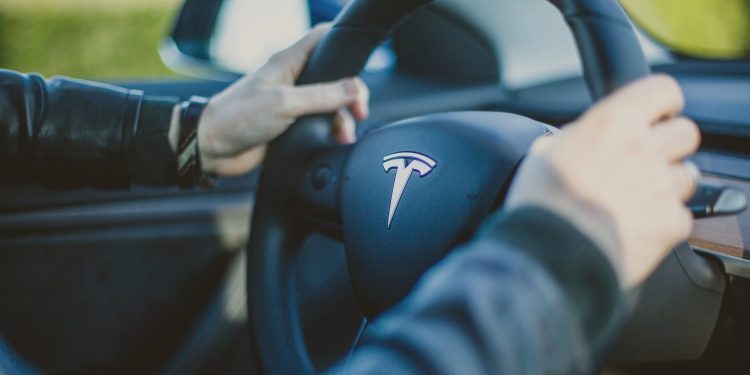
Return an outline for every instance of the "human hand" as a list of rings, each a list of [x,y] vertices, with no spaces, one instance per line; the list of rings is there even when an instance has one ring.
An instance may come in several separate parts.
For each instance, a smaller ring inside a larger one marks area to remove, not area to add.
[[[633,287],[646,279],[676,244],[687,239],[692,227],[692,216],[684,204],[696,188],[682,160],[697,149],[701,138],[698,128],[691,120],[678,116],[685,103],[680,87],[671,77],[660,75],[641,80],[622,89],[592,107],[580,118],[556,135],[542,138],[536,141],[513,182],[506,204],[509,209],[525,205],[541,206],[559,214],[577,226],[605,251],[618,271],[622,284],[627,288]]]
[[[204,171],[215,173],[222,176],[240,175],[254,168],[261,162],[265,152],[265,144],[280,135],[300,116],[335,112],[332,132],[337,140],[343,143],[355,142],[354,121],[367,118],[369,93],[364,83],[358,78],[348,78],[333,82],[298,86],[294,85],[315,46],[330,29],[330,25],[322,25],[315,28],[292,46],[273,55],[266,64],[255,72],[243,78],[211,99],[199,121],[198,134],[201,161]]]

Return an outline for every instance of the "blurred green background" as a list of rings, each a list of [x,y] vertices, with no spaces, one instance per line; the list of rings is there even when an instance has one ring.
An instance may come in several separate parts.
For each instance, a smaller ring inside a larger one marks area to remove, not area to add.
[[[157,51],[158,45],[171,26],[174,14],[181,2],[177,0],[0,0],[0,67],[26,72],[33,71],[48,76],[60,74],[76,77],[93,79],[120,78],[143,78],[173,75],[161,62]]]
[[[149,78],[175,75],[161,63],[157,51],[158,45],[169,29],[176,10],[181,5],[181,0],[0,0],[0,67],[26,72],[33,71],[49,76],[58,74],[93,79]],[[750,54],[750,0],[620,0],[638,24],[656,40],[670,45],[672,49],[688,55],[726,59],[747,58]]]
[[[740,59],[750,57],[750,0],[621,0],[622,4],[637,24],[655,40],[670,47],[674,51],[687,55],[712,59]]]

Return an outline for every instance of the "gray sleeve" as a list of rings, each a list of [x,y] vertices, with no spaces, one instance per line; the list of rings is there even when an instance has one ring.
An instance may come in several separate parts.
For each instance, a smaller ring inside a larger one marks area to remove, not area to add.
[[[593,372],[601,363],[620,326],[623,306],[619,284],[609,261],[593,243],[568,223],[550,212],[534,208],[525,208],[509,213],[499,213],[487,222],[474,240],[458,249],[424,275],[412,293],[396,307],[374,321],[365,342],[348,365],[341,364],[336,372],[356,374],[581,374]]]

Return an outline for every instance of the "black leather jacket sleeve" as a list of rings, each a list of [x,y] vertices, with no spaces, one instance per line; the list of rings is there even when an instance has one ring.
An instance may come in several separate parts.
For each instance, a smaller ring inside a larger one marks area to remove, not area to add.
[[[57,188],[126,188],[133,184],[157,186],[174,184],[176,180],[175,158],[167,137],[172,111],[178,99],[146,97],[141,91],[124,89],[114,86],[59,77],[46,80],[39,75],[0,70],[0,185],[27,183],[38,183]]]
[[[609,348],[620,331],[625,309],[624,297],[612,265],[599,248],[567,221],[553,213],[539,208],[528,207],[508,212],[500,212],[488,221],[473,240],[454,251],[422,277],[413,291],[405,300],[369,325],[363,345],[354,354],[349,363],[343,363],[333,372],[337,374],[582,374],[595,373],[605,360]]]

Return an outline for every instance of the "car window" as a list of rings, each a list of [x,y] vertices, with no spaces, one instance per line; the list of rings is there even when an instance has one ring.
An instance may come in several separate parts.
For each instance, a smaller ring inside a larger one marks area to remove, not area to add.
[[[252,72],[260,67],[273,53],[290,45],[316,25],[322,22],[330,22],[350,0],[223,0],[211,39],[209,50],[211,62],[224,70],[242,74]],[[387,70],[393,68],[395,63],[395,55],[390,44],[386,43],[374,51],[365,69],[370,72]]]
[[[112,79],[162,77],[174,74],[162,64],[157,51],[158,44],[167,32],[176,8],[180,5],[180,0],[0,0],[0,68],[10,69],[26,72],[37,72],[46,76],[61,75],[93,79]]]
[[[747,59],[750,55],[750,0],[620,0],[624,7],[638,26],[655,40],[675,52],[681,55],[707,59]]]

